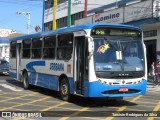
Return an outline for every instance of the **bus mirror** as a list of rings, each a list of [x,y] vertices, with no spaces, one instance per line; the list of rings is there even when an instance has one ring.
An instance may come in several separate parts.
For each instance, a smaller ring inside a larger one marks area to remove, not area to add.
[[[93,38],[89,36],[85,36],[88,40],[88,50],[90,54],[93,54],[94,49],[94,45]]]

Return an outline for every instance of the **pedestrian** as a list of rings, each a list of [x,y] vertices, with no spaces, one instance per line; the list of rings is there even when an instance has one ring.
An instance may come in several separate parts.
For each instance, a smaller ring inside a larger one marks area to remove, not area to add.
[[[155,62],[152,62],[151,67],[151,76],[153,79],[153,86],[157,85],[156,84],[156,80],[155,67]]]
[[[155,70],[156,82],[156,86],[158,86],[160,82],[160,61],[158,61],[155,65]]]

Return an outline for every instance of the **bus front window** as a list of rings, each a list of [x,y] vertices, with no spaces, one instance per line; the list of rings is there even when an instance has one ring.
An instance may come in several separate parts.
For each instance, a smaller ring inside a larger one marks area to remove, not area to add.
[[[96,75],[100,77],[103,77],[108,78],[106,77],[113,78],[123,76],[123,78],[125,74],[125,77],[142,77],[144,74],[144,53],[142,45],[142,41],[138,38],[134,37],[136,38],[118,36],[114,37],[109,36],[107,39],[100,37],[102,38],[94,38],[94,55],[95,67]]]

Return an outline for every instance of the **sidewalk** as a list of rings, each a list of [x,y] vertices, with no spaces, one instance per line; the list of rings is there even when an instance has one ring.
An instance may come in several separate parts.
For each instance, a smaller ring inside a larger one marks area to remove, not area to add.
[[[148,77],[147,88],[148,89],[152,89],[158,91],[160,91],[160,83],[158,86],[154,85],[153,80],[149,78]]]

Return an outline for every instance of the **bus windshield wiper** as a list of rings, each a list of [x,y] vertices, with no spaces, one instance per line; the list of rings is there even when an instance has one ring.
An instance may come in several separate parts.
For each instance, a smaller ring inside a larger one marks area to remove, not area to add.
[[[105,36],[104,39],[116,50],[118,50],[118,47],[116,46]]]

